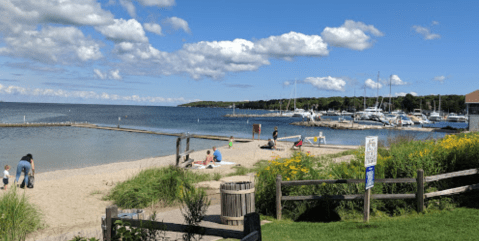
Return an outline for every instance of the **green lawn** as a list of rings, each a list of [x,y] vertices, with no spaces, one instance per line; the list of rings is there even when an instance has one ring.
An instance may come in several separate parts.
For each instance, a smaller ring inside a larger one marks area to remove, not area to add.
[[[337,240],[431,240],[479,240],[479,210],[467,208],[458,208],[451,211],[445,211],[426,214],[412,215],[404,217],[373,219],[367,224],[359,221],[353,222],[315,223],[284,221],[276,221],[262,226],[262,236],[264,241],[273,240],[326,240],[330,241]]]

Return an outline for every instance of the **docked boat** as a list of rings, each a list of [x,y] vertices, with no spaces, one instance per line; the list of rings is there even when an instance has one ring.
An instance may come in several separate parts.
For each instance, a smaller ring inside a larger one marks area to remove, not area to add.
[[[338,116],[340,115],[339,111],[335,111],[334,109],[330,109],[326,112],[325,116]]]
[[[400,122],[402,126],[413,125],[414,125],[414,123],[408,116],[404,115],[400,115],[399,118],[400,118]]]
[[[429,120],[433,122],[438,122],[443,121],[443,119],[439,113],[434,111],[429,115]]]
[[[466,120],[465,116],[460,116],[454,113],[451,113],[447,116],[446,121],[451,122],[465,122]]]

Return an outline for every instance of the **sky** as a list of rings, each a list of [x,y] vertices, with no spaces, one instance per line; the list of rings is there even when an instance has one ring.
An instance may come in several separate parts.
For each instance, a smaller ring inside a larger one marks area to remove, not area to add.
[[[429,95],[464,95],[478,89],[479,22],[476,17],[479,10],[479,1],[288,1],[210,0],[204,1],[156,0],[3,0],[0,9],[0,100],[6,102],[24,102],[171,106],[196,101],[249,101],[299,97],[365,96],[403,96],[409,94],[420,96]]]

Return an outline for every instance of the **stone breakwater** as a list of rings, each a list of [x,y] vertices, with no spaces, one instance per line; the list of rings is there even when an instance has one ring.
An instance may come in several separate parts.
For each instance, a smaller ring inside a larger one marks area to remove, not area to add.
[[[303,121],[299,122],[293,122],[289,124],[294,125],[300,126],[319,127],[327,127],[333,129],[356,130],[382,129],[393,130],[400,130],[398,131],[405,130],[413,131],[432,132],[439,132],[454,133],[458,133],[458,130],[445,129],[437,128],[432,128],[410,127],[411,126],[405,127],[393,127],[377,125],[365,125],[361,124],[353,123],[349,121],[345,122],[333,121]]]
[[[259,117],[291,117],[289,116],[285,116],[281,115],[278,113],[269,113],[265,114],[227,114],[223,116],[225,117],[238,118],[242,118]]]

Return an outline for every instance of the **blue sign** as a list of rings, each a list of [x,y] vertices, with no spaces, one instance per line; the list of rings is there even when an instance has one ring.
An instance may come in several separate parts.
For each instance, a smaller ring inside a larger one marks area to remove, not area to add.
[[[366,168],[365,187],[366,190],[372,188],[374,185],[374,178],[375,166],[370,166]]]

